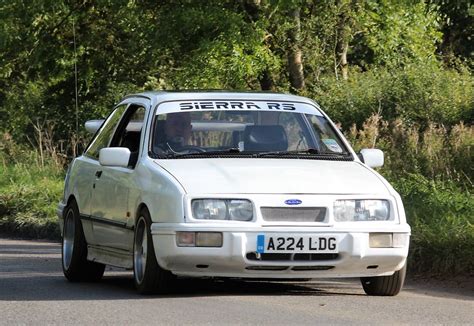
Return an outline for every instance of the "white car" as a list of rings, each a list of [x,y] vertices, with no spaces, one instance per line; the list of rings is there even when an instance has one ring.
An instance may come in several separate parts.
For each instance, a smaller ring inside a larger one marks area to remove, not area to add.
[[[284,94],[240,92],[148,92],[125,97],[104,120],[87,121],[86,128],[96,134],[83,154],[72,162],[66,175],[64,196],[57,209],[62,233],[62,263],[65,276],[71,281],[99,280],[106,264],[133,270],[136,287],[140,293],[168,292],[175,276],[298,279],[360,277],[365,292],[370,295],[395,295],[403,288],[410,233],[400,196],[384,178],[371,168],[383,165],[383,153],[376,149],[364,149],[357,155],[339,130],[315,102],[307,98]]]

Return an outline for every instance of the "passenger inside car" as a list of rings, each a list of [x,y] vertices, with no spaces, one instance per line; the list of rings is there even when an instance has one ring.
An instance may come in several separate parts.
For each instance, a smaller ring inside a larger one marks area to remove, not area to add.
[[[190,141],[192,128],[191,121],[191,117],[189,113],[183,113],[178,113],[166,114],[166,120],[158,120],[157,122],[155,138],[155,147],[165,151],[169,149],[175,150],[187,145],[189,145]]]

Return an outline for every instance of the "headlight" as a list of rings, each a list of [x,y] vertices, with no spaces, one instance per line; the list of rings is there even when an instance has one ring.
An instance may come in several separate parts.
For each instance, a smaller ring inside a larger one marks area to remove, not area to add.
[[[241,199],[194,199],[191,204],[192,208],[193,217],[197,219],[222,220],[226,220],[249,221],[253,219],[253,205],[249,200]]]
[[[194,218],[199,219],[223,220],[227,219],[227,206],[224,200],[203,199],[205,200],[192,200],[192,209]]]
[[[350,221],[379,221],[394,220],[390,213],[390,204],[388,200],[337,200],[334,204],[334,213],[335,221],[339,222]]]

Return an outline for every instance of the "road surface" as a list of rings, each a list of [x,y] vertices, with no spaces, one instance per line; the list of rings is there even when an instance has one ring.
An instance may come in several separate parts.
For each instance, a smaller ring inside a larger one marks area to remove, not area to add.
[[[116,325],[133,324],[268,324],[274,325],[285,324],[427,324],[474,324],[474,289],[469,279],[459,284],[455,283],[408,281],[403,292],[395,297],[369,297],[365,295],[358,280],[320,280],[292,283],[287,282],[199,280],[182,279],[180,288],[173,294],[165,296],[140,296],[134,290],[131,272],[108,268],[101,283],[69,283],[62,275],[59,244],[55,243],[34,241],[0,239],[0,325],[91,324]]]

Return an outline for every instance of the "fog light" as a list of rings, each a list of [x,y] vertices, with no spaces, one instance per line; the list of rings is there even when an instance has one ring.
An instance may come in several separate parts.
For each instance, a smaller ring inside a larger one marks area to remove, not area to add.
[[[216,232],[196,232],[196,246],[199,247],[222,247],[223,237],[222,238],[222,233]]]
[[[180,247],[222,247],[223,242],[223,238],[222,233],[218,232],[177,232],[176,237],[177,245]]]
[[[392,233],[370,233],[369,236],[369,246],[372,248],[391,248],[392,246]]]
[[[179,247],[194,247],[195,245],[195,232],[177,232],[176,234],[176,238],[177,244]]]
[[[409,240],[409,234],[405,233],[394,233],[393,236],[393,247],[396,248],[403,248],[408,246]]]

